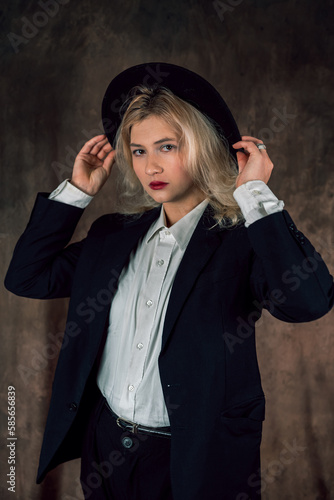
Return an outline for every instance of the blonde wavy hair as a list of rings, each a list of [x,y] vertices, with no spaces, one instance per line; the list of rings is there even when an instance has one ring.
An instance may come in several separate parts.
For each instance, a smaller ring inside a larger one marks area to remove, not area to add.
[[[179,138],[179,146],[183,154],[184,166],[192,178],[195,185],[205,194],[213,210],[213,216],[219,226],[234,226],[243,218],[239,207],[232,194],[235,189],[237,170],[235,160],[229,152],[227,143],[224,144],[216,129],[209,119],[194,107],[176,96],[167,88],[160,87],[153,89],[141,85],[132,89],[130,96],[124,104],[126,109],[115,139],[116,163],[120,172],[118,179],[118,199],[116,203],[117,211],[123,214],[140,214],[159,205],[145,192],[132,167],[132,155],[130,147],[132,126],[153,115],[166,121]]]

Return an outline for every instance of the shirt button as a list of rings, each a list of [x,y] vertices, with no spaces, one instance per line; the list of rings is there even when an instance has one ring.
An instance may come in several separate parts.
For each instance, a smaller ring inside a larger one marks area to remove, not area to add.
[[[259,195],[262,193],[258,190],[253,190],[252,192],[254,193],[252,194]]]
[[[171,234],[170,231],[166,230],[165,233],[166,235],[170,235]]]
[[[152,300],[148,300],[146,303],[147,306],[150,307],[153,305],[153,301]]]
[[[134,386],[133,385],[129,385],[128,388],[128,389],[131,393],[134,389]]]
[[[162,260],[158,260],[157,263],[158,266],[163,266],[164,264],[164,260],[160,259]]]
[[[143,348],[144,347],[143,343],[139,343],[138,342],[137,347],[139,350]]]

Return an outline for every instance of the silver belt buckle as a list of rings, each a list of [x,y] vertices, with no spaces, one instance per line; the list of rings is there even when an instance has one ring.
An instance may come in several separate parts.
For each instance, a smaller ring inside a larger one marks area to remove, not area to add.
[[[116,420],[117,425],[121,428],[123,429],[124,428],[121,424],[121,422],[125,422],[123,423],[128,424],[133,428],[129,429],[129,431],[134,434],[137,434],[139,424],[134,423],[130,421],[128,421],[119,417]]]

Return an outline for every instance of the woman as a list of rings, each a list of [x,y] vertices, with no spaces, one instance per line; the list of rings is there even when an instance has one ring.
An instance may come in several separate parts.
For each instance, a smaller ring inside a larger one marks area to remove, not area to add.
[[[234,500],[259,499],[261,494],[259,451],[264,410],[264,399],[256,357],[254,324],[264,307],[282,321],[310,321],[327,313],[333,303],[333,281],[319,254],[297,228],[267,185],[273,166],[261,139],[240,135],[232,115],[215,89],[198,75],[174,65],[153,63],[130,68],[116,77],[108,87],[103,104],[103,117],[107,136],[97,136],[86,143],[75,160],[71,181],[65,181],[48,197],[39,195],[27,228],[18,243],[6,279],[7,288],[20,295],[38,298],[71,297],[68,319],[54,381],[52,398],[40,461],[38,483],[53,466],[72,458],[82,456],[81,483],[86,498],[96,499],[187,500],[214,499]],[[93,225],[85,241],[66,246],[85,207],[106,182],[115,161],[120,170],[119,213],[101,217]],[[309,263],[307,278],[297,288],[292,271]]]

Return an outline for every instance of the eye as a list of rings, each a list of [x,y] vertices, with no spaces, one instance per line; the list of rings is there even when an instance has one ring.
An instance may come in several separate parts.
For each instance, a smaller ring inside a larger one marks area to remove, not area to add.
[[[173,150],[171,149],[176,149],[176,146],[171,144],[165,144],[167,145],[163,145],[161,148],[162,151],[167,152]]]
[[[133,150],[132,153],[133,156],[142,156],[143,153],[144,155],[145,151],[142,149],[135,149],[137,150]]]

